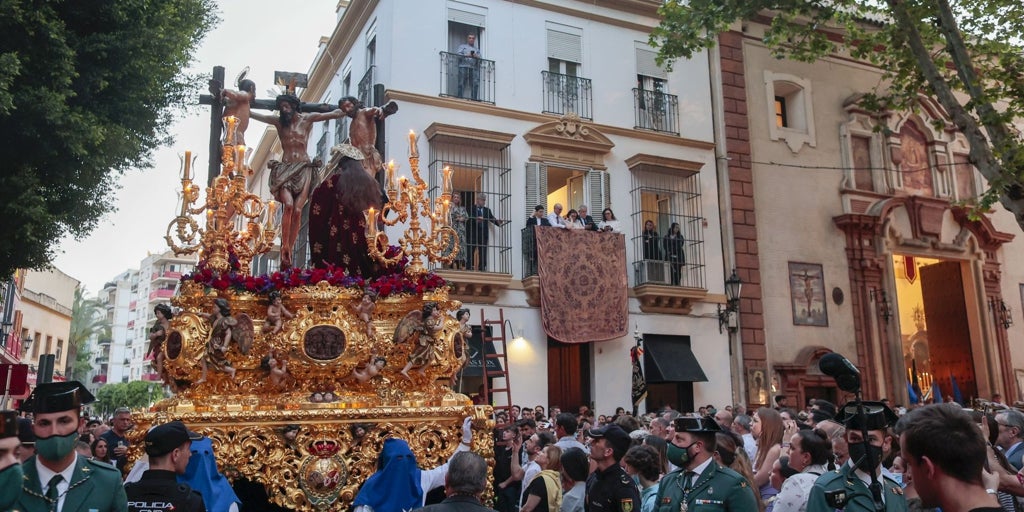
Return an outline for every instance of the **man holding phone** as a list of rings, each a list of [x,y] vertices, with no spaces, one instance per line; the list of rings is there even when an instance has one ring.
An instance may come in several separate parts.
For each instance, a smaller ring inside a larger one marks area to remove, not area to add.
[[[464,92],[467,86],[471,89],[472,94],[471,99],[475,101],[479,100],[478,94],[479,84],[479,72],[481,53],[476,44],[476,34],[469,34],[466,41],[457,48],[456,53],[460,56],[458,60],[458,85],[457,96],[461,98],[465,98]]]

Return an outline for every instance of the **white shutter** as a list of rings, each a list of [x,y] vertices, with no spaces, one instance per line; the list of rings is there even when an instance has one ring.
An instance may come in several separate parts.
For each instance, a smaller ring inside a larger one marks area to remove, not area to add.
[[[577,34],[572,34],[548,28],[547,34],[548,57],[564,61],[576,63],[582,63],[582,49],[581,36]]]
[[[656,63],[656,59],[657,53],[648,49],[636,48],[636,58],[637,74],[650,77],[658,78],[663,80],[667,79],[667,74],[664,69],[660,68]]]
[[[589,194],[587,201],[592,217],[599,223],[602,219],[602,210],[610,204],[610,183],[609,176],[607,172],[592,169],[586,172],[587,190]],[[621,215],[625,213],[620,213],[615,216]]]
[[[535,162],[526,162],[526,183],[525,198],[526,218],[533,216],[535,205],[543,205],[546,209],[547,182],[546,165]]]
[[[485,17],[484,15],[449,7],[448,10],[448,19],[449,21],[472,26],[480,27],[484,27]]]

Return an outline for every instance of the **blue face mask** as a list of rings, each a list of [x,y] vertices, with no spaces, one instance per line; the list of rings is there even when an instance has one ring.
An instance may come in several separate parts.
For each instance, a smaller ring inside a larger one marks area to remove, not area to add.
[[[896,473],[891,475],[893,480],[902,488],[906,488],[903,480],[903,474],[901,473]]]

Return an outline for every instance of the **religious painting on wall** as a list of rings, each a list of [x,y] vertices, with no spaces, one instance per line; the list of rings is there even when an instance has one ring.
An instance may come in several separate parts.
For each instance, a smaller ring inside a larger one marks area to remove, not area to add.
[[[828,327],[828,322],[822,264],[789,262],[789,278],[793,318],[793,325]]]
[[[765,368],[758,367],[747,368],[747,377],[748,399],[751,404],[764,405],[769,405],[768,399],[767,380]]]

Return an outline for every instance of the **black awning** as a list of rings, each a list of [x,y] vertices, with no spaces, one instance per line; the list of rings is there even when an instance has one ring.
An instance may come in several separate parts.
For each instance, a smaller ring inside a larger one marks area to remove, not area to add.
[[[672,337],[676,339],[658,339],[654,336],[645,336],[643,341],[646,377],[647,383],[670,382],[704,382],[708,380],[691,349],[688,337]]]
[[[485,348],[487,354],[495,354],[496,350],[493,342],[483,342],[483,332],[479,326],[472,326],[472,335],[467,341],[467,360],[465,365],[462,370],[462,377],[482,377],[483,375],[481,370],[484,352],[481,348]],[[487,359],[487,370],[490,372],[501,372],[502,368],[498,359]]]

